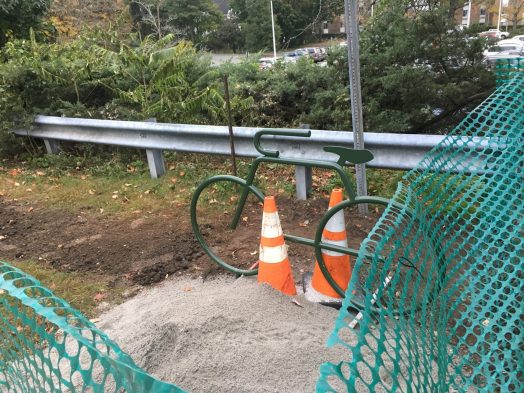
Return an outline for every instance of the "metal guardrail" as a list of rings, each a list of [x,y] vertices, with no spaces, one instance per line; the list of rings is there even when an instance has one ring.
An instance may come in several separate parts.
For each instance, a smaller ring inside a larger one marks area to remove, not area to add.
[[[228,126],[193,125],[146,122],[100,120],[45,116],[37,116],[34,123],[34,128],[29,130],[14,130],[15,135],[44,139],[48,153],[58,153],[60,141],[86,142],[146,149],[151,176],[156,179],[165,172],[162,150],[172,150],[181,152],[230,155]],[[416,166],[427,152],[442,140],[444,136],[383,133],[366,132],[366,148],[372,151],[374,158],[367,166],[377,168],[409,170]],[[265,148],[279,150],[282,157],[317,159],[337,161],[338,156],[323,151],[324,146],[334,145],[354,147],[353,132],[336,131],[311,130],[311,138],[281,137],[264,137],[262,142]],[[235,148],[237,156],[256,157],[260,155],[253,145],[254,134],[263,128],[234,127]],[[297,193],[300,199],[305,199],[308,172],[297,168]]]
[[[56,152],[56,141],[65,141],[84,142],[122,146],[151,150],[172,150],[183,152],[229,155],[230,151],[227,126],[194,125],[104,120],[43,116],[38,116],[35,120],[33,130],[14,130],[15,135],[41,138],[48,141],[50,154]],[[406,170],[415,167],[426,153],[443,139],[443,136],[410,134],[376,133],[366,132],[366,148],[372,151],[375,157],[367,166],[377,168],[400,169]],[[334,145],[353,147],[353,133],[345,131],[333,131],[311,130],[311,138],[277,137],[265,137],[262,142],[267,148],[279,150],[282,156],[293,158],[323,159],[336,161],[338,156],[323,151],[323,146]],[[260,155],[253,146],[253,135],[263,128],[234,127],[235,148],[237,155],[245,157],[256,157]]]

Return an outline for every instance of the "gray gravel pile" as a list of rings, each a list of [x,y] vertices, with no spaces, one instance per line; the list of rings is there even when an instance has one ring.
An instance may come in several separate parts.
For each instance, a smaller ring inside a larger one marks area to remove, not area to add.
[[[259,285],[255,279],[222,277],[206,282],[181,278],[170,280],[156,287],[144,290],[134,298],[102,315],[98,326],[131,355],[137,364],[160,379],[171,382],[190,392],[251,392],[313,392],[321,363],[328,361],[339,362],[348,356],[342,348],[326,349],[325,342],[334,324],[338,312],[334,309],[307,302],[301,294],[295,298],[300,306],[292,302],[293,298],[285,296],[264,285]]]

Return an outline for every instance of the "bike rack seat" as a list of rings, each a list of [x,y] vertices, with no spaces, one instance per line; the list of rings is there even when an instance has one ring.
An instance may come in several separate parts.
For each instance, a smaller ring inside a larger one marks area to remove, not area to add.
[[[360,150],[338,146],[327,146],[322,149],[327,152],[336,154],[340,157],[337,163],[342,166],[349,164],[362,164],[366,163],[370,161],[374,158],[373,154],[368,150],[364,149],[360,149]]]

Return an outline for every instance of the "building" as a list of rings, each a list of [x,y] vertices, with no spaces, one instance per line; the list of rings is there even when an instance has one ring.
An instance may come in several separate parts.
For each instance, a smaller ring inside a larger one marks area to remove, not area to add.
[[[456,25],[469,26],[476,24],[486,25],[486,27],[494,27],[498,26],[500,1],[502,1],[502,13],[500,23],[501,30],[512,26],[512,21],[508,19],[505,13],[508,2],[504,0],[495,0],[494,4],[490,5],[487,5],[477,0],[478,1],[472,1],[470,10],[469,2],[465,2],[463,8],[457,10],[455,14]],[[518,25],[524,25],[524,14],[523,17],[518,20]],[[468,14],[471,10],[471,15]]]

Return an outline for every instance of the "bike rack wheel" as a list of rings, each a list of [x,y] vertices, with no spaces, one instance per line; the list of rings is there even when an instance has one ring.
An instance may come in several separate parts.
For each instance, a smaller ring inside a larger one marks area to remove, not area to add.
[[[221,246],[217,246],[210,241],[209,232],[214,230],[221,231],[220,236],[224,237],[229,231],[231,236],[242,235],[242,230],[246,224],[244,220],[247,216],[241,217],[235,225],[233,221],[239,204],[243,204],[241,214],[255,201],[263,203],[265,195],[256,187],[247,185],[245,180],[234,176],[222,175],[209,178],[200,184],[192,197],[190,211],[192,227],[197,239],[206,253],[216,263],[227,270],[235,274],[249,276],[258,274],[258,268],[250,269],[252,262],[238,261],[233,261],[234,255],[227,260],[223,254],[219,256]],[[202,218],[203,212],[198,211],[201,206],[208,206],[212,216],[207,220]],[[256,213],[256,219],[261,221],[261,208]],[[247,197],[242,202],[242,195],[247,186]],[[218,208],[224,209],[221,213],[217,213]],[[209,199],[211,196],[218,199]],[[234,195],[229,195],[232,191]],[[202,228],[206,226],[211,228]],[[258,242],[256,250],[258,251]]]
[[[381,205],[387,207],[390,203],[394,204],[397,208],[405,210],[403,206],[395,202],[384,198],[376,197],[359,197],[352,201],[347,200],[340,203],[329,210],[322,218],[317,228],[314,241],[315,245],[315,253],[319,267],[328,282],[332,287],[340,296],[345,297],[345,291],[335,281],[327,269],[322,253],[322,249],[330,245],[326,242],[322,242],[322,234],[327,223],[335,214],[344,209],[350,207],[363,203]],[[377,289],[381,286],[385,287],[389,285],[405,285],[399,278],[412,276],[414,271],[419,274],[430,272],[432,276],[427,278],[432,278],[428,282],[435,287],[434,293],[438,294],[441,288],[441,284],[445,277],[445,272],[440,268],[441,262],[439,258],[440,252],[440,247],[431,241],[430,243],[431,249],[430,253],[435,256],[436,269],[428,265],[422,267],[418,267],[408,260],[397,263],[396,269],[401,271],[394,274],[396,281],[391,275],[386,283],[377,283]],[[413,294],[412,305],[403,304],[404,311],[404,315],[418,310],[424,305],[416,300],[419,294]],[[355,296],[350,299],[352,305],[358,309],[363,309],[367,306],[363,297]],[[339,247],[336,251],[346,255],[361,256],[360,250]],[[401,315],[396,310],[395,301],[385,302],[381,307],[379,302],[375,303],[373,311],[378,312],[387,304],[394,307],[393,315]],[[385,258],[375,255],[370,254],[363,257],[372,261],[385,261]],[[426,300],[426,304],[433,301],[436,296],[429,296]],[[404,274],[408,269],[412,269],[412,275]],[[407,210],[409,215],[413,216],[412,212]],[[403,264],[404,268],[398,266]],[[392,293],[389,289],[387,292]]]

